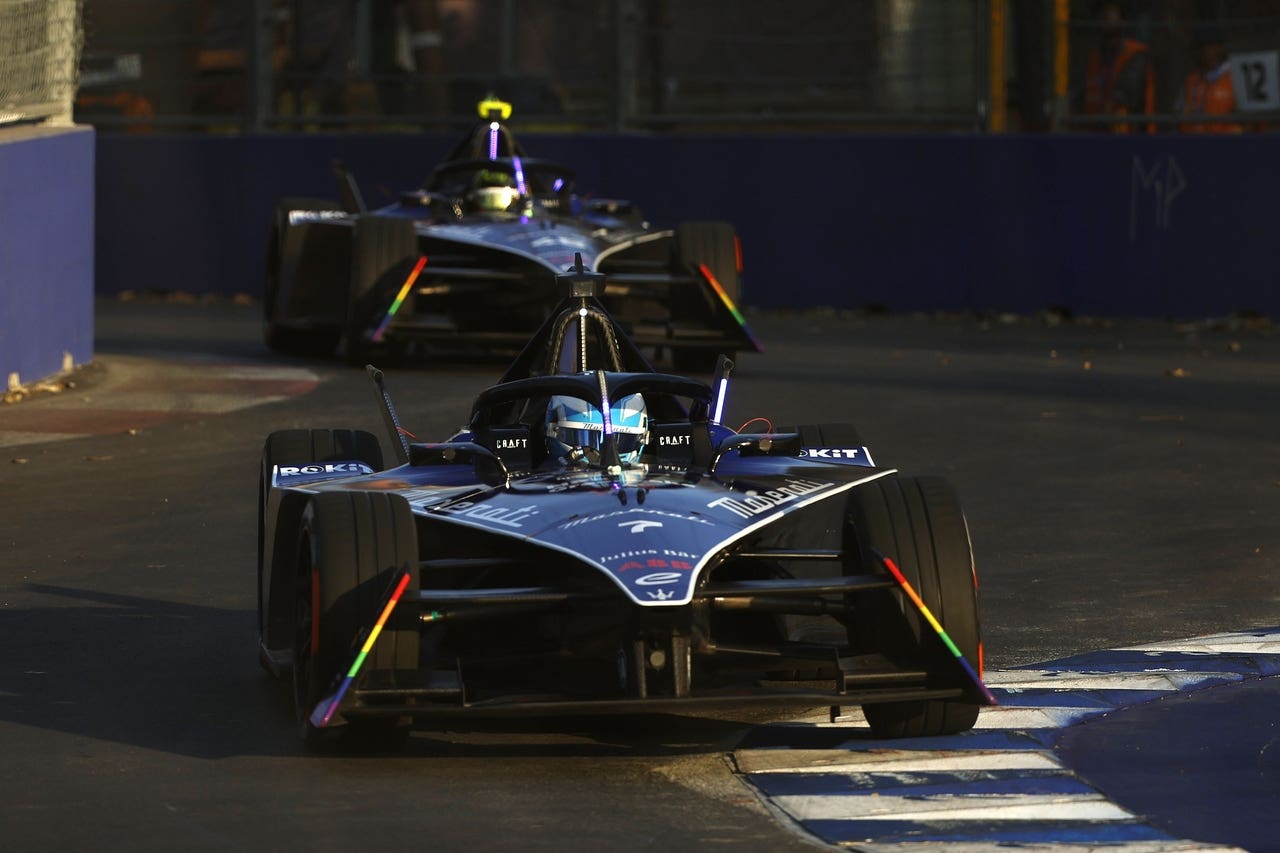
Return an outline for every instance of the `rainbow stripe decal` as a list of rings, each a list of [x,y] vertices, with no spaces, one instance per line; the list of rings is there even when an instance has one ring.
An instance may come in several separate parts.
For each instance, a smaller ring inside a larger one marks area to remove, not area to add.
[[[517,191],[522,198],[528,195],[528,188],[526,183],[521,159],[517,156],[513,154],[511,158],[513,165]]]
[[[998,705],[997,701],[978,673],[963,655],[924,602],[892,560],[876,549],[871,549],[872,553],[880,560],[916,607],[960,664],[966,674],[984,697],[988,705]]]
[[[399,601],[411,578],[410,572],[406,570],[402,574],[380,616],[337,690],[332,696],[320,701],[310,716],[310,723],[317,728],[324,728],[328,725],[354,679],[358,673],[392,612]]]
[[[757,351],[764,351],[746,323],[745,318],[706,264],[699,264],[699,270],[728,310],[749,338]]]
[[[428,261],[424,254],[419,259],[402,286],[383,319],[371,337],[372,341],[376,343],[381,343],[385,332],[391,320],[401,307],[410,290]]]

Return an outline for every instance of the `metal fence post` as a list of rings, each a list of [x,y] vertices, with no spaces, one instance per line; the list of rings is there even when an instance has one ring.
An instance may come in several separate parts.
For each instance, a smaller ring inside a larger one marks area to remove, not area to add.
[[[613,107],[613,130],[621,133],[635,118],[637,111],[637,68],[638,32],[641,19],[638,0],[613,0],[613,23],[615,31],[615,47]]]
[[[1006,0],[989,0],[988,18],[986,27],[988,80],[988,112],[987,131],[991,133],[1003,133],[1006,129],[1006,98],[1007,94],[1006,51],[1007,38],[1006,31],[1007,14]]]
[[[515,49],[518,26],[514,0],[502,0],[499,27],[499,48],[497,78],[503,86],[512,86],[512,80],[516,73]]]
[[[268,120],[274,113],[273,100],[274,82],[273,78],[274,12],[272,0],[252,0],[252,11],[249,37],[246,114],[243,118],[246,131],[261,131],[265,129]]]
[[[1061,131],[1068,112],[1069,81],[1070,65],[1070,0],[1053,0],[1052,25],[1052,51],[1053,63],[1052,86],[1053,108],[1050,126],[1051,131]]]

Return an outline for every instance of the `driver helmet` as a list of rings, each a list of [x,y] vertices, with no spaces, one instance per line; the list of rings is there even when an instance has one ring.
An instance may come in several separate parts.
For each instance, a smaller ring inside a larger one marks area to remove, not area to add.
[[[586,401],[572,397],[554,395],[549,402],[546,427],[548,449],[553,456],[572,462],[583,460],[597,462],[603,439],[604,422],[601,411]],[[647,409],[641,394],[631,394],[612,403],[610,407],[610,422],[622,464],[628,466],[637,464],[649,438]]]
[[[519,198],[519,193],[512,176],[502,171],[487,169],[483,169],[477,173],[472,183],[472,188],[468,195],[468,200],[474,209],[486,211],[505,211],[511,208]]]

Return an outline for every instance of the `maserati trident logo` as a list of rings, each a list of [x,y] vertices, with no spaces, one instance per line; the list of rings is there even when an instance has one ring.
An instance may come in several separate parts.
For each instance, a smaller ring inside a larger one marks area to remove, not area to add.
[[[647,593],[651,599],[659,601],[665,601],[674,597],[674,593],[661,589]]]
[[[649,520],[635,520],[621,522],[616,526],[629,528],[631,533],[636,534],[641,533],[648,528],[653,527],[663,527],[662,522]]]

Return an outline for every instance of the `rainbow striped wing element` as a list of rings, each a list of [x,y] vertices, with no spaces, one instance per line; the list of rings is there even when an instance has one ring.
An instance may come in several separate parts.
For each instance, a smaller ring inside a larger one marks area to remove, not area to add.
[[[981,693],[989,705],[998,705],[997,701],[978,673],[955,644],[920,596],[908,581],[894,561],[875,549],[871,549],[873,554],[878,558],[894,578],[917,609],[941,639],[947,648],[956,659],[968,677]]]
[[[744,316],[707,265],[699,264],[698,269],[736,321],[742,328],[757,350],[763,349],[747,324]]]
[[[400,600],[411,578],[410,571],[405,569],[401,574],[381,614],[335,693],[319,702],[309,718],[312,725],[318,728],[325,728],[331,721],[335,712],[359,671],[395,607]]]
[[[399,311],[410,290],[413,286],[428,261],[425,255],[420,257],[405,281],[380,324],[371,337],[372,341],[376,343],[381,343],[386,330],[395,314]]]

